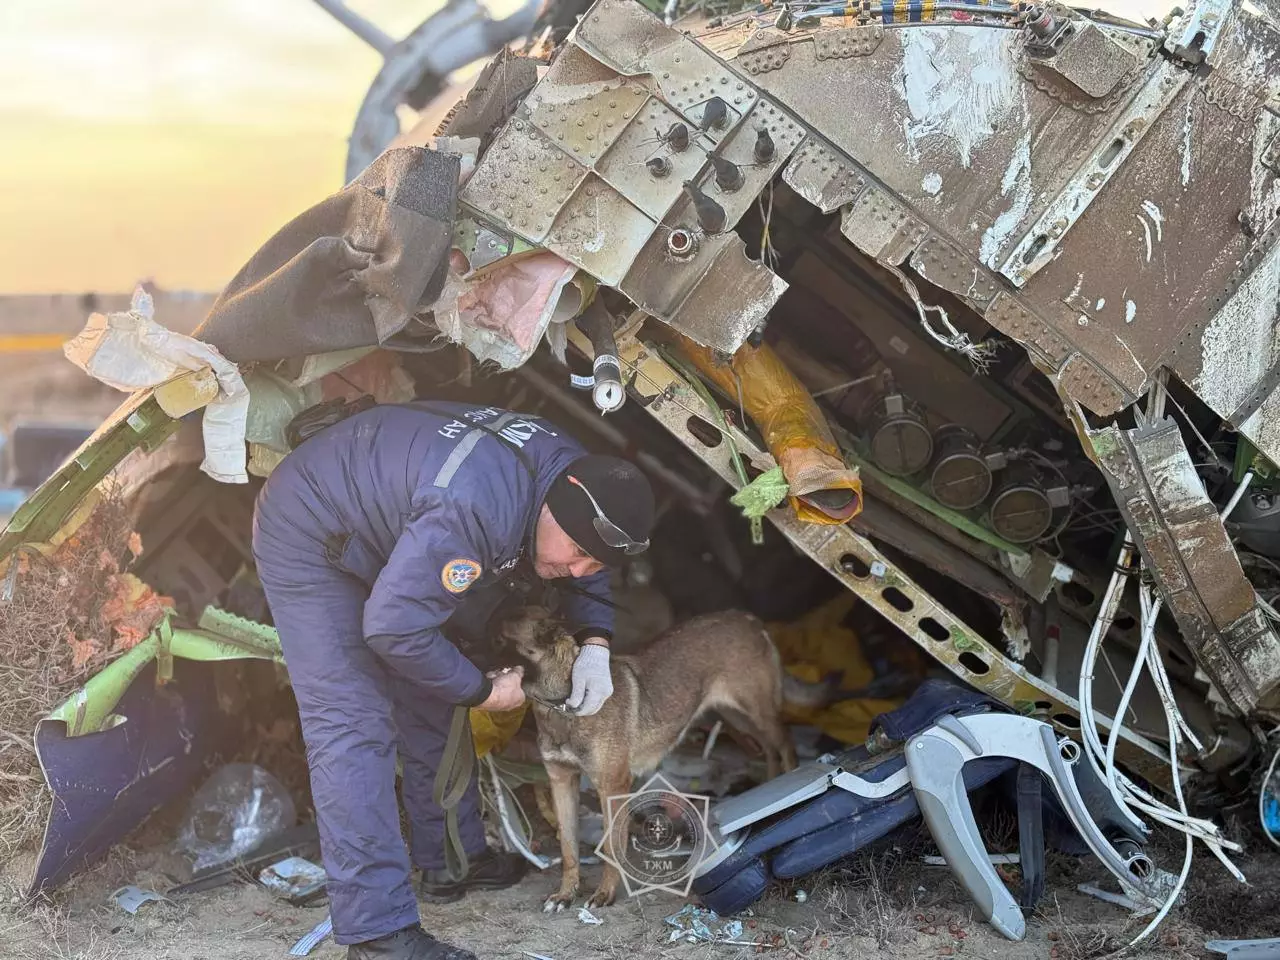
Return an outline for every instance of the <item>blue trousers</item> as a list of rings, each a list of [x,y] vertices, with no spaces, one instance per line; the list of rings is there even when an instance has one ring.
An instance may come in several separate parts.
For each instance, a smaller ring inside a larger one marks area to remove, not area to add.
[[[424,696],[413,685],[390,671],[363,641],[362,618],[368,587],[329,564],[321,543],[288,524],[266,524],[259,518],[254,530],[254,555],[283,651],[301,719],[336,943],[349,944],[375,939],[419,922],[417,900],[411,880],[411,867],[444,868],[444,812],[432,800],[432,786],[447,737],[453,706]],[[467,856],[477,856],[485,847],[477,781],[474,777],[458,808],[461,839]],[[402,835],[396,791],[396,757],[402,765],[403,797],[411,828],[408,849]]]

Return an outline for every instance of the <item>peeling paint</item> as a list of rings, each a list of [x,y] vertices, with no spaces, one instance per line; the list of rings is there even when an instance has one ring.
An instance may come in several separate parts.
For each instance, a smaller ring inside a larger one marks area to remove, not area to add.
[[[1277,244],[1211,320],[1202,337],[1202,367],[1192,386],[1215,412],[1224,417],[1231,416],[1256,383],[1273,365],[1278,345],[1274,330],[1280,293],[1280,244]]]
[[[937,135],[953,142],[964,168],[970,168],[973,150],[988,139],[1014,107],[1023,85],[1016,69],[1013,39],[1004,31],[981,27],[921,27],[899,31],[903,52],[896,79],[897,86],[906,103],[911,118],[903,120],[909,154],[918,160],[920,141]]]
[[[1192,107],[1194,103],[1194,97],[1187,97],[1182,136],[1181,159],[1181,182],[1184,187],[1189,184],[1192,174]]]
[[[1152,223],[1156,230],[1156,242],[1162,242],[1162,229],[1165,218],[1159,206],[1149,199],[1143,201],[1142,206],[1143,210],[1151,219]]]
[[[1001,195],[1007,197],[1014,194],[1010,205],[985,232],[982,239],[979,256],[981,261],[992,269],[998,269],[997,255],[1011,235],[1028,213],[1032,198],[1031,143],[1031,131],[1027,128],[1015,149],[1001,182]]]
[[[922,182],[922,190],[930,196],[937,196],[940,192],[942,188],[942,179],[939,173],[934,172],[925,176]]]
[[[1132,323],[1136,316],[1137,306],[1135,302],[1131,300],[1126,300],[1125,315],[1125,323]]]
[[[1140,215],[1135,215],[1143,227],[1145,238],[1146,262],[1150,264],[1152,257],[1152,238],[1151,229],[1149,223]]]

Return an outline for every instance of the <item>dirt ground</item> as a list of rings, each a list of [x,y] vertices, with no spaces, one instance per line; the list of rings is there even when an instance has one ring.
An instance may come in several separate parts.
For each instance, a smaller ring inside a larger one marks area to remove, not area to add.
[[[675,895],[648,893],[596,911],[600,925],[585,925],[574,911],[548,916],[541,912],[542,899],[558,884],[558,868],[533,873],[512,890],[472,895],[448,906],[421,905],[424,926],[438,936],[475,951],[483,960],[523,960],[529,953],[554,960],[736,960],[755,955],[840,960],[955,957],[1055,960],[1093,960],[1123,947],[1148,921],[1130,917],[1127,911],[1076,892],[1077,883],[1093,882],[1110,889],[1100,866],[1088,860],[1050,854],[1048,889],[1022,943],[1008,943],[974,915],[974,909],[945,868],[922,865],[919,855],[930,850],[927,835],[907,827],[869,853],[845,860],[799,882],[778,882],[742,919],[744,939],[758,945],[670,942],[671,927],[663,921],[683,905]],[[111,892],[128,883],[166,890],[172,861],[157,840],[166,827],[149,829],[49,898],[30,907],[19,902],[19,880],[31,864],[15,863],[0,877],[0,958],[20,960],[251,960],[288,956],[289,947],[326,916],[325,906],[294,908],[249,881],[165,903],[149,903],[131,917],[109,900]],[[1211,857],[1199,856],[1185,901],[1134,955],[1189,958],[1208,957],[1202,943],[1213,937],[1259,937],[1280,935],[1280,856],[1266,853],[1241,863],[1252,884],[1241,889]],[[328,939],[310,955],[321,960],[339,960],[346,952]],[[585,880],[592,882],[599,867],[586,867]]]

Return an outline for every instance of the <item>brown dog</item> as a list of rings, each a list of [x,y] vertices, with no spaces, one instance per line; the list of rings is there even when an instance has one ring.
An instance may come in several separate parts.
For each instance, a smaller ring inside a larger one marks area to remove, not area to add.
[[[549,775],[562,852],[561,888],[544,903],[544,910],[562,910],[573,902],[579,887],[577,822],[580,776],[584,772],[604,803],[607,797],[631,793],[633,778],[651,774],[699,716],[714,709],[728,724],[753,738],[763,748],[770,778],[795,766],[794,750],[778,715],[782,704],[782,668],[775,648],[761,621],[746,613],[732,611],[698,617],[666,630],[637,655],[610,657],[614,692],[595,715],[575,718],[553,708],[569,695],[577,642],[545,609],[531,607],[503,626],[501,642],[527,663],[523,685],[537,721],[539,747]],[[586,904],[590,907],[607,906],[615,900],[621,874],[607,862],[601,882]],[[611,857],[628,843],[628,824],[619,816],[608,838]]]

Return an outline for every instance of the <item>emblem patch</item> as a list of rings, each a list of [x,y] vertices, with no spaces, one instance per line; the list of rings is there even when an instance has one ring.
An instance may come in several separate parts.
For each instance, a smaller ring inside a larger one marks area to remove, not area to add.
[[[479,577],[482,571],[481,565],[473,560],[465,559],[455,559],[444,566],[441,577],[443,585],[450,593],[461,593],[467,590]]]

